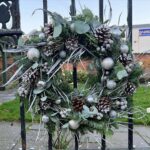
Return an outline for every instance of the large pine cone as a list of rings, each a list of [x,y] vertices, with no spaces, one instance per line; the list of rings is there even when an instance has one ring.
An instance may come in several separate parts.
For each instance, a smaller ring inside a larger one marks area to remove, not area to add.
[[[79,97],[74,97],[72,101],[72,105],[74,110],[77,112],[79,112],[83,110],[84,100],[81,96],[81,98]]]
[[[129,82],[128,82],[125,88],[125,94],[129,95],[133,95],[134,91],[135,93],[136,87],[133,83]]]
[[[78,41],[76,38],[68,38],[65,43],[66,49],[72,51],[73,51],[79,48]]]
[[[111,38],[110,29],[106,27],[102,26],[101,26],[97,28],[96,28],[94,32],[94,36],[98,39],[99,43],[102,45],[106,42]]]
[[[102,97],[99,101],[97,108],[99,112],[108,113],[110,111],[111,107],[111,100],[107,97]]]
[[[127,55],[120,54],[122,55],[119,56],[119,60],[123,65],[124,66],[125,66],[132,62],[132,60],[131,56]]]

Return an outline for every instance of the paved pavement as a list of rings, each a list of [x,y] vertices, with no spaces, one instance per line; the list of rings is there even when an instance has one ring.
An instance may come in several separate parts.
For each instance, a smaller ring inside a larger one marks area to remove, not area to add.
[[[0,150],[21,150],[20,127],[20,123],[16,123],[0,122]],[[48,140],[46,128],[45,130],[42,124],[41,128],[41,131],[39,135],[39,138],[36,143],[36,140],[39,129],[39,125],[37,124],[32,124],[34,125],[27,124],[28,129],[27,130],[27,150],[47,150],[47,140]],[[106,138],[107,145],[107,149],[120,150],[126,150],[127,148],[128,140],[127,142],[128,137],[127,132],[127,127],[125,126],[120,126],[120,129],[115,131],[115,134],[111,137]],[[134,146],[136,150],[150,150],[150,127],[140,126],[135,126],[134,131]],[[95,133],[93,134],[88,134],[83,136],[80,140],[80,146],[79,144],[80,149],[84,149],[88,150],[89,149],[93,150],[100,149],[100,143],[101,139],[100,136]],[[72,149],[71,147],[70,150]]]
[[[21,150],[20,126],[20,123],[0,122],[0,150]],[[39,129],[39,125],[37,124],[28,124],[26,125],[27,129],[27,150],[47,150],[47,143],[48,139],[47,132],[43,125],[42,124],[38,140],[36,141]],[[106,140],[107,145],[107,149],[116,150],[127,150],[128,141],[128,137],[127,133],[128,131],[127,126],[123,125],[121,125],[119,129],[115,131],[115,134],[111,137],[107,137]],[[150,150],[150,127],[144,126],[135,126],[134,129],[134,144],[135,150]],[[80,146],[79,144],[80,149],[89,150],[87,149],[93,150],[100,149],[101,145],[100,146],[101,137],[95,133],[92,134],[88,133],[80,138]],[[16,89],[12,89],[14,90],[0,91],[0,103],[2,103],[14,99],[16,94]],[[72,144],[75,142],[71,142],[71,147],[73,147],[68,150],[70,150],[74,147]]]
[[[8,89],[10,90],[0,91],[0,104],[4,102],[7,102],[11,100],[15,99],[17,91],[16,89]]]

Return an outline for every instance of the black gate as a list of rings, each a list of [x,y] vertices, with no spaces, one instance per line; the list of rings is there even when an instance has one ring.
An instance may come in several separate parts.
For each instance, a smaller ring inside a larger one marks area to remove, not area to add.
[[[133,121],[132,116],[133,118],[132,107],[133,105],[132,100],[128,107],[129,108],[128,117],[128,150],[132,150],[133,148]],[[26,139],[25,122],[24,104],[24,101],[22,97],[21,99],[20,111],[21,123],[21,130],[22,146],[22,150],[26,150]],[[128,17],[128,21],[129,35],[128,33],[130,43],[132,46],[132,0],[127,0]],[[77,71],[76,64],[73,64],[73,83],[75,90],[77,87]],[[103,8],[104,2],[103,0],[99,0],[99,17],[101,22],[103,22],[103,13],[104,9]],[[71,4],[70,11],[71,16],[74,16],[76,13],[75,0],[71,0]],[[106,134],[102,135],[101,144],[102,145],[101,150],[106,150],[106,143],[105,138],[106,140]],[[77,132],[75,135],[75,150],[79,150],[79,136]],[[52,150],[52,136],[51,134],[47,134],[49,135],[48,144],[48,150]],[[47,10],[47,0],[43,0],[43,9],[46,10]],[[47,17],[47,13],[43,12],[44,16],[44,25],[46,24],[48,20]]]

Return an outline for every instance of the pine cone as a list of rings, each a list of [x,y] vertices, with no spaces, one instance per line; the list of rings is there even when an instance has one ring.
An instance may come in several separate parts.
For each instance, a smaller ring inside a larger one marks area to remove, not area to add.
[[[107,97],[102,97],[99,101],[97,108],[99,112],[108,113],[110,111],[111,107],[111,102],[109,98]]]
[[[79,48],[78,41],[76,38],[68,38],[65,43],[66,49],[72,51],[73,51]]]
[[[45,111],[51,108],[52,106],[52,102],[51,104],[50,100],[43,102],[41,101],[39,102],[39,106],[41,111]]]
[[[134,91],[135,93],[136,87],[133,83],[129,82],[128,82],[125,88],[125,93],[128,95],[133,95]]]
[[[106,27],[102,26],[101,26],[97,28],[96,28],[94,32],[94,36],[98,39],[99,42],[102,46],[105,42],[105,44],[108,44],[109,39],[111,38],[110,29]]]
[[[72,105],[74,110],[77,112],[82,111],[84,103],[84,102],[83,98],[75,97],[74,97],[72,101]]]
[[[119,57],[119,61],[124,65],[122,66],[126,66],[128,64],[128,60],[126,55],[125,57],[122,53]]]
[[[52,36],[53,34],[54,29],[52,24],[46,24],[45,28],[44,26],[44,31],[46,35],[48,35]]]

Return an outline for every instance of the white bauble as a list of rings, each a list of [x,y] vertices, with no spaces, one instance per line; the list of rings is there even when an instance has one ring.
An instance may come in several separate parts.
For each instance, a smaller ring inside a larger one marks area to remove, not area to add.
[[[104,69],[108,70],[112,69],[113,65],[114,67],[114,62],[112,58],[108,57],[104,59],[101,64]]]
[[[109,90],[111,90],[115,88],[116,88],[116,82],[112,80],[108,80],[107,83],[107,85],[106,85]]]
[[[67,54],[66,51],[62,51],[64,50],[60,51],[59,55],[61,59],[62,57],[62,59],[66,58]]]
[[[86,99],[86,100],[88,103],[92,103],[95,102],[95,97],[92,95],[88,95]]]
[[[45,87],[46,83],[47,82],[42,81],[38,81],[37,86],[38,88],[42,88]]]
[[[117,116],[117,112],[113,110],[110,112],[110,117],[112,118],[116,118]]]
[[[69,123],[69,127],[74,130],[76,130],[79,126],[79,125],[78,121],[74,120],[70,120]]]
[[[99,51],[101,50],[100,47],[97,47],[96,50]]]
[[[45,34],[43,32],[39,34],[39,37],[40,39],[44,39],[45,38]]]
[[[61,99],[57,99],[55,102],[55,104],[59,104],[58,105],[61,103]]]
[[[116,105],[119,106],[120,105],[120,101],[116,101]]]
[[[126,109],[126,105],[122,105],[124,106],[121,106],[121,110],[125,110]]]
[[[37,61],[35,60],[39,59],[40,55],[40,53],[38,49],[34,48],[30,48],[27,53],[27,56],[29,60]]]
[[[127,45],[126,44],[122,44],[120,48],[121,53],[128,53],[129,51],[129,49]]]
[[[42,118],[42,122],[47,123],[49,122],[49,117],[47,115],[43,115]]]
[[[121,36],[122,33],[120,29],[118,28],[120,27],[115,26],[111,28],[111,32],[114,36],[118,37]]]

